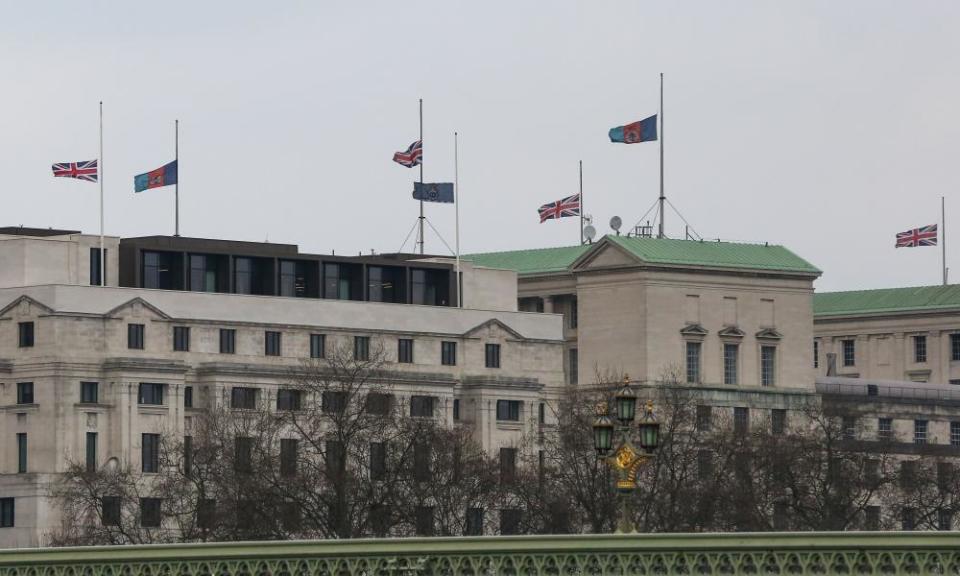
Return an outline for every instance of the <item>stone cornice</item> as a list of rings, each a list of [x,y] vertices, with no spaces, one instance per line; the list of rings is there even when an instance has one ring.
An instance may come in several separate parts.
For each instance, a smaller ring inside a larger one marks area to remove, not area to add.
[[[105,359],[102,366],[104,371],[147,372],[158,372],[183,374],[189,371],[189,366],[185,363],[181,361],[152,358],[115,357]]]

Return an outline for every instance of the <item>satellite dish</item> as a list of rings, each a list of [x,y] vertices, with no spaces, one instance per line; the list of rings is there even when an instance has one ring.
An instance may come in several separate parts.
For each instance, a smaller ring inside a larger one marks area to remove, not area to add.
[[[622,219],[618,216],[613,216],[610,221],[610,227],[615,231],[619,232],[620,228],[622,225]]]
[[[583,230],[584,237],[589,241],[592,241],[596,235],[596,229],[591,225],[587,225]]]

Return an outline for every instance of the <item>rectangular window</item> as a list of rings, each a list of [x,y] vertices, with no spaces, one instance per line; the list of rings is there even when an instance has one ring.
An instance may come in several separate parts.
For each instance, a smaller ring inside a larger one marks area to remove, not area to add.
[[[713,460],[713,455],[711,451],[707,449],[699,449],[697,452],[697,474],[699,480],[706,480],[711,479],[714,473]]]
[[[843,366],[847,367],[851,367],[855,366],[855,340],[847,339],[842,341],[843,362]]]
[[[926,444],[928,437],[928,420],[914,420],[914,444]]]
[[[32,382],[19,382],[17,385],[17,404],[34,404],[34,387]]]
[[[948,531],[952,530],[953,519],[953,512],[948,509],[939,509],[938,512],[938,530],[943,531]]]
[[[520,417],[521,401],[505,400],[497,400],[496,409],[496,416],[498,421],[519,421]]]
[[[189,351],[190,347],[190,327],[176,326],[173,329],[173,351]]]
[[[220,329],[219,334],[219,350],[221,354],[235,354],[236,329]]]
[[[517,509],[502,509],[500,512],[500,535],[515,535],[520,533],[521,515],[521,510]]]
[[[876,531],[880,530],[881,518],[881,506],[872,505],[865,508],[864,521],[864,529],[870,531]]]
[[[952,446],[960,446],[960,422],[955,421],[950,423],[950,442]]]
[[[571,385],[578,385],[578,373],[579,367],[578,348],[571,348],[568,352],[568,360],[569,364],[568,369],[568,380]]]
[[[193,395],[193,386],[184,386],[184,408],[194,408]]]
[[[325,442],[326,453],[325,454],[325,462],[328,475],[338,475],[345,469],[346,461],[346,455],[343,443],[331,440]]]
[[[211,530],[214,526],[216,515],[216,501],[213,499],[201,499],[197,505],[197,527],[203,530]]]
[[[712,424],[712,407],[705,405],[698,405],[696,408],[696,427],[698,431],[707,432],[711,430]]]
[[[775,386],[776,364],[776,348],[772,346],[761,346],[761,386]]]
[[[157,498],[140,498],[140,511],[141,527],[161,527],[161,499]]]
[[[465,536],[482,536],[484,532],[484,508],[472,507],[467,509],[466,513],[465,532]]]
[[[771,423],[772,427],[771,432],[775,435],[780,435],[784,434],[786,427],[786,421],[787,411],[784,409],[771,409]]]
[[[106,278],[106,266],[101,267],[101,251],[99,247],[90,247],[90,264],[89,271],[90,285],[94,285],[99,286],[104,284],[101,278],[101,272],[104,279]],[[106,247],[104,248],[102,253],[105,258],[102,260],[107,260],[108,256]]]
[[[98,467],[97,460],[97,442],[98,434],[95,432],[86,432],[86,448],[85,459],[86,471],[91,473],[96,471]]]
[[[414,467],[413,472],[414,479],[418,482],[428,482],[431,478],[431,460],[432,454],[430,445],[426,444],[414,444],[413,463]]]
[[[398,363],[414,363],[414,341],[411,339],[398,339]]]
[[[128,324],[128,349],[136,349],[140,350],[144,349],[145,324]]]
[[[103,526],[119,526],[121,519],[121,502],[119,497],[113,496],[105,496],[101,498],[101,522]]]
[[[701,342],[686,342],[686,383],[700,383],[700,376]]]
[[[147,473],[155,473],[159,472],[159,461],[160,435],[153,433],[142,433],[141,448],[142,472]]]
[[[295,439],[281,439],[280,446],[280,472],[283,477],[294,477],[297,473],[298,447],[298,441]]]
[[[235,452],[234,469],[239,472],[250,472],[252,469],[253,439],[249,437],[235,437]]]
[[[737,435],[745,435],[749,429],[749,409],[745,407],[734,407],[734,430]]]
[[[501,364],[500,345],[488,343],[485,346],[485,367],[490,368],[500,368]]]
[[[813,345],[813,355],[814,369],[819,368],[819,342],[816,340],[814,340]]]
[[[183,441],[183,471],[186,477],[191,477],[193,472],[193,455],[192,436],[184,436]]]
[[[26,473],[28,468],[28,464],[27,460],[28,454],[27,433],[17,433],[16,437],[17,441],[18,461],[17,473]]]
[[[538,406],[538,424],[542,425],[545,424],[545,403],[541,402]]]
[[[916,461],[900,461],[900,473],[899,484],[902,490],[910,490],[914,488],[916,477]]]
[[[231,409],[239,409],[252,410],[256,408],[257,396],[257,389],[248,387],[233,387],[231,391]]]
[[[393,403],[393,394],[373,392],[369,392],[365,399],[365,408],[368,413],[376,415],[383,416],[390,414]]]
[[[138,403],[142,405],[163,405],[164,401],[164,385],[159,383],[140,383],[139,386],[138,399]]]
[[[856,437],[856,423],[857,425],[856,417],[850,416],[844,416],[842,419],[842,426],[841,435],[844,440],[854,440]]]
[[[346,408],[347,400],[347,396],[345,392],[341,391],[323,391],[321,396],[322,404],[322,410],[324,413],[335,414],[343,413]]]
[[[576,295],[569,299],[569,329],[578,329],[578,301]]]
[[[913,508],[903,508],[901,514],[901,527],[903,531],[911,531],[915,529],[915,512]]]
[[[927,359],[927,345],[926,336],[922,335],[913,336],[914,354],[914,363],[926,363]]]
[[[18,325],[18,344],[21,348],[34,346],[34,322],[20,322]]]
[[[500,480],[501,484],[512,484],[516,477],[516,472],[517,448],[500,448]]]
[[[788,527],[788,506],[786,502],[780,501],[774,502],[773,513],[773,529],[776,531],[786,531]]]
[[[447,366],[455,366],[457,363],[457,342],[445,341],[441,343],[441,364]]]
[[[738,382],[738,362],[739,344],[724,343],[723,347],[724,361],[724,385],[736,385]]]
[[[391,523],[392,510],[390,505],[374,503],[370,507],[370,521],[373,533],[376,537],[382,537],[386,536],[390,529]]]
[[[410,413],[411,417],[433,417],[434,413],[434,404],[435,398],[430,396],[411,396],[410,401]]]
[[[15,526],[15,502],[14,498],[0,498],[0,528],[9,528]]]
[[[434,507],[430,506],[417,506],[415,513],[415,532],[417,536],[421,536],[428,537],[433,535],[434,531]]]
[[[387,467],[387,453],[386,444],[382,442],[378,442],[369,444],[370,456],[370,479],[375,481],[382,480],[386,477]]]
[[[951,358],[952,361],[960,361],[960,333],[950,334]]]
[[[279,389],[277,393],[277,411],[295,411],[301,409],[301,391],[294,389]]]
[[[94,404],[98,403],[98,382],[80,382],[81,389],[80,392],[80,402],[84,404]]]
[[[310,358],[325,358],[325,334],[310,334]]]
[[[366,336],[354,336],[354,360],[359,361],[369,361],[369,355],[370,337]]]
[[[453,418],[455,422],[460,420],[461,417],[460,412],[460,399],[454,399],[453,404]]]
[[[893,427],[891,418],[878,418],[878,439],[883,440],[888,440],[893,438]]]
[[[282,335],[281,332],[273,331],[265,331],[265,355],[270,356],[281,356],[281,339]]]

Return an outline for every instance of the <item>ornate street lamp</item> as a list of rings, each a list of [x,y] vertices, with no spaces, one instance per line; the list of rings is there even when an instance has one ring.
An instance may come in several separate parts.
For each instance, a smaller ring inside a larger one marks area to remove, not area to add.
[[[659,444],[659,424],[654,417],[652,401],[647,400],[643,417],[639,423],[636,432],[639,444],[644,453],[637,450],[631,440],[633,433],[631,426],[635,418],[637,398],[630,386],[629,376],[625,376],[623,385],[614,396],[616,418],[620,425],[619,429],[621,437],[619,445],[612,455],[606,458],[607,463],[618,472],[617,487],[621,501],[617,533],[630,533],[636,531],[632,521],[631,494],[637,489],[637,475],[641,466],[650,461]],[[615,429],[608,415],[608,406],[604,404],[598,408],[598,415],[593,425],[594,437],[594,446],[600,458],[606,456],[612,448]]]

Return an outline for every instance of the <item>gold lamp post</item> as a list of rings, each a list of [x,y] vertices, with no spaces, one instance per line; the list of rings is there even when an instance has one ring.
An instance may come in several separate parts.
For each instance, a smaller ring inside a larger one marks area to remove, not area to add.
[[[625,375],[623,385],[614,396],[614,415],[619,426],[615,426],[608,415],[609,408],[604,404],[598,414],[593,426],[594,436],[594,445],[599,457],[604,457],[609,465],[617,472],[617,480],[616,484],[621,503],[617,530],[618,534],[636,532],[633,522],[631,506],[632,494],[637,488],[637,477],[640,467],[650,460],[659,443],[659,424],[654,417],[652,400],[646,402],[644,414],[635,431],[631,428],[636,417],[637,396],[630,387],[629,377]],[[610,454],[617,431],[619,431],[620,441],[618,447]],[[637,449],[632,440],[634,433],[641,450]]]

